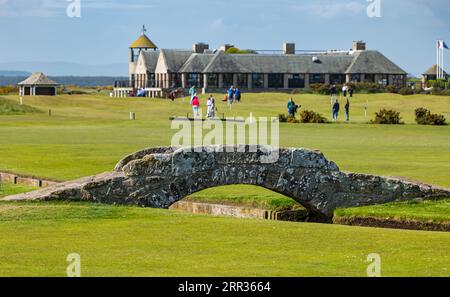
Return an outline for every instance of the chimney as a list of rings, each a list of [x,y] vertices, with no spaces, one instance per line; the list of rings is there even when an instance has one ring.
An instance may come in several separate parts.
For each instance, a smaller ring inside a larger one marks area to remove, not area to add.
[[[283,46],[283,51],[285,55],[294,55],[295,53],[295,43],[284,43]]]
[[[193,52],[196,53],[202,54],[206,51],[209,50],[209,45],[204,43],[197,43],[193,45]]]
[[[234,45],[229,44],[225,44],[223,45],[218,49],[221,51],[227,52],[229,49],[235,47]]]
[[[354,41],[353,44],[352,50],[355,51],[365,51],[366,49],[366,43],[363,41]]]

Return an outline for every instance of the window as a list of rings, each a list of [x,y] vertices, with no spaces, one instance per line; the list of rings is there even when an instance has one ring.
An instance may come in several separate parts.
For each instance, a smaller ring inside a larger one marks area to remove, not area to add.
[[[330,84],[343,84],[345,80],[344,77],[344,75],[340,74],[330,74]]]
[[[361,82],[361,75],[359,74],[352,74],[351,77],[351,82]]]
[[[229,87],[233,86],[233,74],[223,74],[223,85],[225,88],[229,88]]]
[[[283,88],[284,86],[284,75],[282,74],[269,74],[268,77],[268,87],[271,88]]]
[[[388,75],[379,75],[379,78],[377,83],[381,85],[386,86],[388,85]]]
[[[177,87],[181,87],[182,83],[181,78],[181,74],[176,73],[174,74],[173,75],[173,80],[172,84],[174,88]],[[151,81],[151,78],[150,79]]]
[[[374,83],[375,81],[375,75],[373,74],[365,74],[365,78],[364,80],[365,82]]]
[[[310,74],[310,84],[320,84],[318,83],[322,84],[325,83],[325,75],[323,74]]]
[[[199,80],[200,82],[200,74],[196,73],[189,73],[188,76],[188,85],[191,86],[195,86],[200,87]]]
[[[305,74],[293,74],[291,79],[289,79],[289,88],[304,88],[305,86]]]
[[[398,88],[400,88],[404,86],[404,82],[403,75],[392,75],[392,85]]]
[[[241,88],[247,88],[248,86],[248,74],[238,74],[238,82],[237,86]]]
[[[207,83],[208,87],[218,87],[218,74],[208,74],[207,76],[208,80]]]
[[[262,74],[252,74],[252,88],[258,89],[259,88],[264,88],[264,75]]]

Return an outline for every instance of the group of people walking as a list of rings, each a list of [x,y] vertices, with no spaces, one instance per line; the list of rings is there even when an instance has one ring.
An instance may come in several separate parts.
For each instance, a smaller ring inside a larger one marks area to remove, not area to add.
[[[211,95],[209,96],[206,103],[207,109],[207,118],[213,118],[215,117],[218,110],[215,102],[215,98]],[[200,115],[199,110],[200,106],[200,102],[199,98],[196,93],[191,99],[190,103],[193,109],[193,113],[195,118],[199,117]]]
[[[330,95],[332,111],[332,117],[333,121],[337,121],[339,117],[340,108],[341,108],[338,98],[338,91],[336,85],[333,85],[330,89]],[[349,98],[353,98],[353,89],[350,85],[344,84],[342,88],[342,96],[346,99],[346,103],[344,107],[345,115],[345,120],[348,121],[350,120],[350,102]],[[287,109],[289,117],[295,117],[298,110],[301,106],[296,104],[292,98],[289,98],[287,105]]]
[[[332,106],[332,117],[334,121],[337,121],[339,116],[340,106],[338,99],[338,91],[336,85],[333,85],[330,90],[330,98]],[[344,107],[345,113],[345,117],[346,121],[350,121],[350,103],[349,98],[353,98],[353,91],[354,93],[352,86],[347,84],[344,84],[342,88],[342,96],[346,99],[346,103]]]
[[[207,100],[206,104],[207,108],[207,118],[214,118],[216,117],[216,113],[218,110],[213,95],[210,95]],[[199,113],[200,104],[200,100],[196,93],[193,93],[191,97],[190,103],[192,107],[194,116],[194,118],[200,117],[200,111]]]
[[[196,86],[194,84],[189,90],[190,99],[190,103],[193,109],[194,117],[198,117],[200,116],[199,112],[200,102],[199,98],[197,94]],[[223,101],[227,101],[230,109],[233,103],[241,101],[241,90],[232,86],[228,90],[225,97]],[[207,108],[207,118],[214,118],[218,110],[216,105],[215,98],[211,94],[206,102]]]
[[[231,109],[232,105],[234,102],[239,103],[241,100],[241,92],[239,88],[235,88],[234,86],[231,86],[228,90],[223,101],[227,101],[228,103],[229,108]]]
[[[332,117],[335,122],[337,121],[339,116],[340,106],[338,99],[336,99],[335,102],[332,107]],[[350,104],[349,99],[346,99],[346,103],[344,107],[345,111],[345,115],[346,121],[349,121],[350,119]]]

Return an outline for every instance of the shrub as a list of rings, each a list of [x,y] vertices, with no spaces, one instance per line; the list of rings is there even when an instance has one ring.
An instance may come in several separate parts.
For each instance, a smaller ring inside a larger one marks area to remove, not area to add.
[[[315,93],[309,88],[305,88],[301,89],[297,88],[295,90],[294,88],[291,92],[292,95],[299,94],[311,94]]]
[[[414,92],[411,88],[405,87],[403,88],[401,88],[398,93],[405,96],[408,95],[413,95],[414,93]]]
[[[386,87],[387,92],[392,93],[398,93],[398,89],[395,87],[391,85],[390,85]]]
[[[444,116],[443,115],[433,114],[428,110],[424,108],[419,108],[415,110],[416,120],[417,123],[423,125],[446,125],[446,120]]]
[[[288,116],[287,121],[289,123],[300,123],[300,121],[294,117],[290,116]]]
[[[438,87],[433,87],[432,91],[431,89],[431,93],[432,95],[445,96],[450,96],[450,90],[445,90]]]
[[[288,121],[288,116],[284,114],[280,114],[278,115],[279,121],[280,123],[284,123]]]
[[[18,93],[18,90],[19,92],[18,86],[2,86],[4,87],[0,87],[0,95],[6,95],[12,93]]]
[[[328,120],[320,114],[313,111],[307,110],[302,110],[299,114],[301,123],[328,123]]]
[[[380,111],[375,113],[375,119],[370,123],[377,124],[403,124],[403,122],[401,122],[400,112],[394,111],[396,110],[391,110],[381,109]]]
[[[291,117],[293,116],[283,114],[279,114],[278,119],[279,117],[279,122],[284,123],[299,123],[299,120],[294,117]]]
[[[324,84],[316,83],[310,85],[310,89],[314,92],[313,93],[319,94],[326,95],[330,94],[331,85],[329,84]]]

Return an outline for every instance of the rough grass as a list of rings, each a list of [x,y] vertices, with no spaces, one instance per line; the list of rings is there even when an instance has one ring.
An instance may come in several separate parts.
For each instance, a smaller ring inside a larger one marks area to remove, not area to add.
[[[336,209],[335,214],[336,218],[347,217],[372,217],[384,219],[392,219],[400,221],[405,220],[415,220],[425,222],[450,223],[450,199],[445,199],[441,200],[409,201],[404,202],[386,203],[388,204],[342,209]]]
[[[40,113],[42,112],[38,109],[28,105],[21,105],[17,102],[0,97],[0,115],[16,115],[30,113]]]
[[[382,257],[382,276],[450,276],[450,233],[436,232],[424,232],[329,225],[296,223],[203,216],[163,210],[100,205],[84,203],[0,203],[0,262],[0,276],[65,276],[67,264],[66,258],[69,253],[78,253],[81,257],[81,276],[365,276],[368,263],[364,263],[369,253],[378,253]]]

